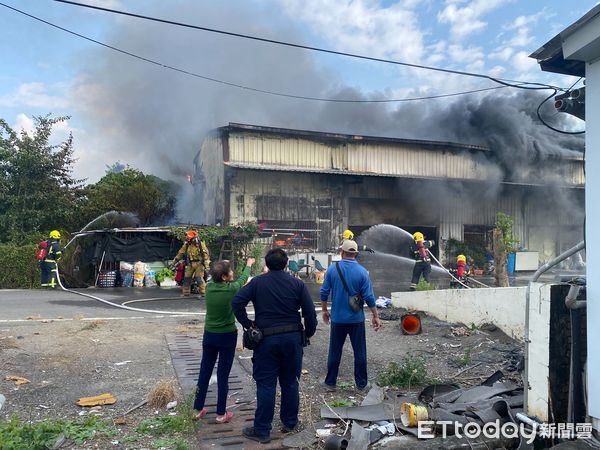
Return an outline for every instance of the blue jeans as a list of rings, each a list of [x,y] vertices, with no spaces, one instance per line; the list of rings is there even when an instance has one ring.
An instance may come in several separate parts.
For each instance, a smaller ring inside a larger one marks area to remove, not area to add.
[[[355,383],[358,388],[364,388],[368,383],[367,372],[366,335],[364,322],[354,323],[337,323],[331,322],[330,328],[330,341],[327,368],[327,375],[325,379],[325,383],[331,386],[335,386],[337,381],[338,373],[342,355],[342,350],[347,336],[349,336],[354,353],[354,373]]]
[[[299,379],[301,374],[303,351],[301,335],[298,331],[264,337],[254,352],[253,359],[253,374],[257,387],[257,407],[254,422],[254,427],[256,434],[262,437],[270,436],[274,412],[277,383],[278,379],[281,390],[281,398],[280,419],[284,426],[292,428],[298,423],[299,399]]]
[[[228,380],[234,357],[237,340],[237,331],[226,333],[214,333],[205,331],[203,338],[203,347],[200,371],[197,386],[196,396],[193,409],[200,410],[204,407],[209,383],[218,356],[217,379],[217,387],[218,391],[217,400],[217,408],[216,413],[219,415],[224,415],[226,411],[226,407],[228,391]]]

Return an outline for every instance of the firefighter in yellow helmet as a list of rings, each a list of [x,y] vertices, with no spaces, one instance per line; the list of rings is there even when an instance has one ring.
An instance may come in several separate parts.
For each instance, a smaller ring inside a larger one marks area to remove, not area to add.
[[[429,253],[429,249],[435,245],[435,241],[426,241],[422,232],[416,232],[412,235],[414,240],[410,246],[410,252],[416,262],[413,270],[410,287],[410,291],[415,291],[422,275],[422,278],[429,283],[431,270],[431,261]]]
[[[49,239],[43,241],[38,245],[37,258],[39,262],[41,273],[41,286],[45,288],[55,288],[57,284],[58,272],[57,262],[61,258],[63,250],[60,245],[61,234],[58,230],[54,230],[49,233]]]
[[[341,246],[345,240],[354,240],[354,234],[351,230],[347,229],[346,230],[345,229],[341,235],[340,234],[341,240],[339,245],[339,249]],[[358,250],[361,251],[366,251],[374,254],[374,250],[370,248],[365,245],[358,245]]]
[[[194,230],[189,230],[186,234],[186,241],[178,252],[173,262],[173,266],[178,261],[183,260],[185,265],[182,293],[183,296],[189,296],[191,292],[191,285],[193,278],[197,281],[200,296],[204,296],[206,284],[204,278],[204,272],[210,268],[210,259],[208,250],[205,243],[198,238],[198,233]]]

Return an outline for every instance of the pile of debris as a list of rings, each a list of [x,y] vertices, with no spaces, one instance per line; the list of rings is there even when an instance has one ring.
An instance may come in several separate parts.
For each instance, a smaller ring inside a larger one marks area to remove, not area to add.
[[[430,385],[417,394],[400,393],[374,386],[359,406],[342,406],[334,407],[326,403],[320,408],[321,421],[310,425],[302,432],[286,437],[282,443],[287,447],[306,447],[322,441],[326,450],[380,448],[410,449],[415,448],[486,448],[532,448],[531,444],[536,436],[537,423],[522,413],[523,401],[523,388],[510,381],[503,381],[504,375],[499,370],[479,385],[463,388],[454,384],[442,384]],[[508,423],[519,432],[503,433],[499,431]],[[481,433],[484,428],[491,429],[498,426],[498,433]]]

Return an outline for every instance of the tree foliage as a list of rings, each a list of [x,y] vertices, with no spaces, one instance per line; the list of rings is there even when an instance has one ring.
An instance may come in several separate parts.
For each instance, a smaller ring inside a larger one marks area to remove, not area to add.
[[[165,181],[153,175],[147,175],[136,169],[128,167],[118,172],[111,170],[97,183],[88,186],[83,190],[84,198],[81,207],[81,216],[84,223],[110,210],[136,213],[142,226],[157,225],[162,225],[161,221],[170,219],[174,214],[176,200],[175,195],[176,187],[175,183]]]
[[[80,194],[83,180],[74,179],[72,175],[73,160],[73,140],[71,135],[63,142],[53,146],[50,141],[53,126],[67,120],[68,117],[46,117],[34,117],[35,128],[30,135],[25,131],[18,133],[0,118],[0,229],[4,230],[0,235],[0,242],[15,241],[33,242],[32,236],[57,228],[68,228],[76,221],[77,215],[75,206]]]

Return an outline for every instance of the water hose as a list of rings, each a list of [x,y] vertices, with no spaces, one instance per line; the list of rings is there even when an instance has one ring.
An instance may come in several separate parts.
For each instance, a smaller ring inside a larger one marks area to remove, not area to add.
[[[58,268],[58,264],[57,262],[56,275],[58,283],[62,290],[78,295],[86,297],[98,301],[107,305],[121,309],[137,312],[149,313],[154,314],[179,315],[203,315],[206,313],[200,312],[178,312],[157,310],[153,310],[137,308],[118,304],[101,298],[93,295],[80,292],[69,289],[63,286],[59,273]]]
[[[447,274],[456,281],[464,287],[468,289],[471,289],[471,287],[466,285],[457,278],[453,276],[451,272],[442,265],[435,257],[428,248],[427,251],[431,257]]]

